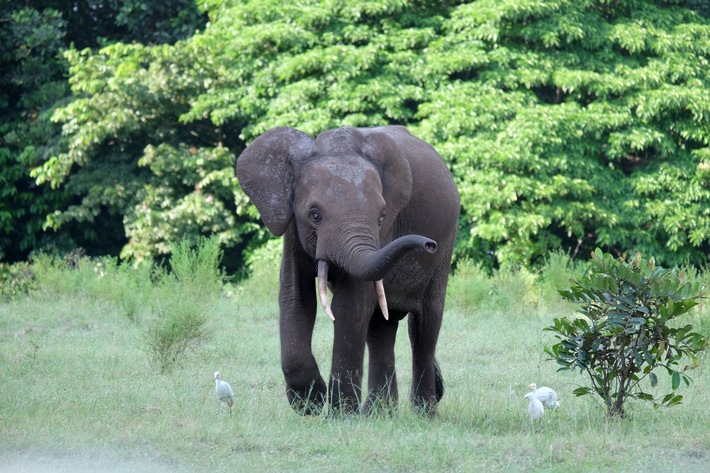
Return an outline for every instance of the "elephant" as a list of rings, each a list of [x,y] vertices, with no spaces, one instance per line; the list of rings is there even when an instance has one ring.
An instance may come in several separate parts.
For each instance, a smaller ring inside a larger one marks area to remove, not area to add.
[[[413,374],[411,400],[416,410],[433,417],[443,393],[443,379],[435,355],[442,319],[460,208],[460,197],[450,171],[432,146],[417,138],[403,126],[389,125],[369,128],[344,127],[321,132],[315,139],[292,127],[273,128],[258,136],[238,157],[236,167],[239,184],[257,208],[264,224],[272,234],[284,237],[279,290],[281,365],[286,384],[286,396],[292,408],[302,415],[319,415],[327,405],[329,413],[359,413],[366,415],[381,409],[392,413],[398,402],[394,347],[399,322],[407,315]],[[311,347],[318,302],[333,321],[334,331],[331,370],[328,386],[321,375]],[[367,399],[361,399],[365,348],[369,356]],[[328,302],[328,288],[333,300]]]

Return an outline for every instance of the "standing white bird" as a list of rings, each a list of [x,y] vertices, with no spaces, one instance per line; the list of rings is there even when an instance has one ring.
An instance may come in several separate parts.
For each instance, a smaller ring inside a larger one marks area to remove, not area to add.
[[[533,393],[529,392],[523,397],[529,399],[528,412],[530,416],[531,421],[531,425],[534,432],[534,421],[542,418],[544,414],[544,407],[541,401],[535,397]]]
[[[558,409],[560,406],[557,393],[552,389],[544,386],[537,389],[536,383],[528,384],[528,387],[533,395],[546,407],[552,409]]]
[[[225,402],[229,407],[230,416],[232,413],[232,408],[234,401],[234,394],[230,384],[220,379],[220,374],[218,370],[214,374],[216,396],[218,401],[218,412],[219,410],[220,402]]]

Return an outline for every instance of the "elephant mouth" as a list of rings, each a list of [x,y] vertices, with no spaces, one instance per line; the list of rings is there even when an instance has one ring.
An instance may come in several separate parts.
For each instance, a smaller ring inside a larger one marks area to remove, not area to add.
[[[332,321],[336,321],[329,302],[327,294],[328,276],[328,270],[329,266],[326,261],[320,260],[318,263],[318,270],[317,274],[318,284],[318,292],[321,304],[325,312]],[[385,292],[382,280],[381,279],[374,282],[378,303],[385,319],[388,320],[389,318]]]
[[[374,251],[361,255],[357,264],[346,265],[348,274],[359,279],[374,282],[378,303],[385,319],[389,317],[385,292],[382,279],[405,254],[416,249],[422,250],[427,254],[434,254],[437,250],[437,244],[434,240],[418,235],[407,235],[394,240],[378,251]],[[324,310],[331,320],[335,320],[327,295],[329,266],[327,261],[319,258],[317,267],[318,289],[319,298]]]

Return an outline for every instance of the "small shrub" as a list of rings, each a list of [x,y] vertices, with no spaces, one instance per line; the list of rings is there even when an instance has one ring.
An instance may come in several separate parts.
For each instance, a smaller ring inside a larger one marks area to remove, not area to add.
[[[505,311],[519,311],[523,309],[536,306],[539,302],[539,293],[535,290],[536,276],[524,267],[509,267],[507,268],[501,268],[495,271],[492,278],[492,292],[489,302],[493,306]]]
[[[544,329],[555,333],[559,342],[551,347],[546,347],[546,352],[562,366],[560,370],[579,370],[589,375],[592,386],[579,388],[573,392],[578,396],[595,393],[603,399],[609,416],[625,416],[624,404],[629,397],[653,402],[654,407],[677,405],[683,397],[674,393],[682,381],[689,386],[690,379],[686,372],[698,365],[698,354],[707,346],[707,339],[694,331],[692,325],[674,323],[678,317],[695,307],[701,295],[700,283],[686,281],[683,272],[656,267],[653,259],[646,261],[638,257],[627,262],[597,250],[593,253],[588,275],[575,280],[569,289],[561,290],[560,294],[564,299],[581,305],[580,311],[583,316],[575,319],[555,318],[553,325]],[[657,399],[642,389],[641,381],[647,378],[653,388],[659,384],[655,369],[664,368],[671,378],[671,392]]]
[[[220,291],[224,280],[222,272],[219,266],[222,258],[222,252],[217,237],[203,238],[199,240],[196,248],[191,247],[189,241],[185,239],[173,247],[170,259],[171,276],[185,288],[195,292],[196,296],[211,297]]]
[[[222,253],[216,238],[201,239],[197,248],[192,249],[187,241],[183,241],[174,247],[170,260],[172,271],[163,273],[154,292],[153,310],[156,316],[155,322],[148,326],[145,342],[151,363],[164,373],[172,369],[179,359],[189,348],[209,339],[212,334],[207,327],[208,315],[212,302],[220,292],[224,280],[219,266]]]
[[[556,306],[563,302],[558,290],[568,287],[572,281],[580,277],[584,274],[584,265],[576,262],[566,253],[560,251],[556,251],[549,254],[545,259],[545,263],[540,272],[537,283],[541,294],[541,299],[547,306]]]
[[[489,300],[493,290],[493,282],[481,265],[475,263],[469,259],[464,259],[458,263],[454,274],[449,280],[447,288],[447,306],[465,310],[468,312],[479,309],[484,305],[484,301]]]
[[[73,267],[70,269],[66,258],[51,254],[41,253],[34,258],[32,268],[35,274],[36,280],[35,288],[38,294],[42,294],[52,297],[70,294],[75,295],[84,293],[87,286],[86,278],[95,279],[95,275],[91,272],[85,271],[87,264],[80,259],[72,262]]]
[[[283,238],[274,238],[249,253],[246,259],[246,267],[241,278],[230,297],[239,298],[241,304],[252,304],[259,307],[264,306],[256,301],[278,302],[279,283]]]
[[[211,333],[206,327],[208,317],[206,313],[195,305],[178,300],[174,300],[158,307],[158,321],[148,327],[146,338],[146,344],[151,364],[162,373],[169,372],[189,348],[207,340],[211,337]]]
[[[0,298],[9,300],[18,298],[28,294],[35,284],[35,275],[33,270],[29,264],[24,262],[10,264],[0,264]]]
[[[93,267],[94,272],[99,282],[97,286],[97,292],[94,297],[107,301],[118,307],[127,318],[134,322],[138,321],[140,312],[149,312],[149,302],[153,289],[153,266],[144,262],[136,266],[132,266],[126,263],[121,264],[114,258],[104,257],[95,261]]]

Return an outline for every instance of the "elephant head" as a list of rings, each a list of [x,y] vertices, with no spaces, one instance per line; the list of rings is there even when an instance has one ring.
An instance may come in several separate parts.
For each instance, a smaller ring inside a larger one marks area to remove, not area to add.
[[[432,253],[436,251],[437,242],[419,235],[407,235],[394,239],[390,238],[399,212],[408,204],[412,191],[412,177],[408,162],[398,144],[385,133],[362,133],[357,129],[346,127],[322,133],[315,139],[293,128],[281,127],[268,131],[256,139],[240,156],[237,163],[237,175],[242,188],[252,200],[269,230],[276,236],[282,235],[291,223],[295,222],[298,238],[304,250],[318,265],[319,293],[326,312],[333,318],[325,292],[329,264],[335,265],[350,277],[367,281],[375,281],[379,302],[386,318],[387,312],[382,278],[404,254],[416,248]]]

